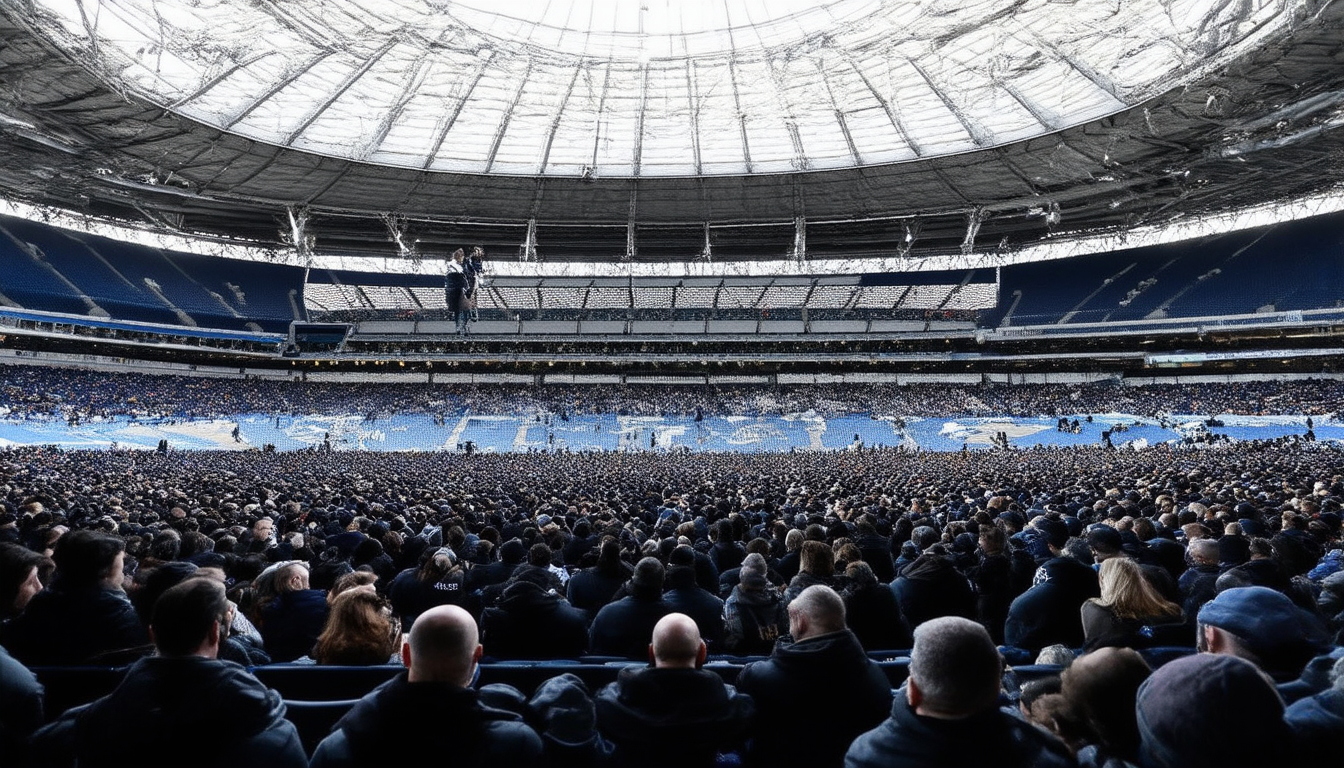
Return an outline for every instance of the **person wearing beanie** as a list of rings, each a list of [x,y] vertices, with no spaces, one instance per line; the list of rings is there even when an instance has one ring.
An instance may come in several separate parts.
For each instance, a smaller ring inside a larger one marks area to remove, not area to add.
[[[788,618],[781,596],[767,578],[768,566],[763,556],[753,552],[745,558],[739,572],[739,583],[735,586],[724,604],[725,648],[730,652],[741,655],[757,655],[770,653],[777,639],[788,631]]]
[[[1003,661],[987,631],[978,623],[962,617],[938,617],[915,628],[909,678],[894,700],[889,718],[856,738],[845,753],[845,768],[920,768],[927,766],[1067,767],[1076,765],[1067,747],[1047,732],[998,708]]]
[[[603,607],[594,618],[589,633],[591,654],[618,656],[634,660],[647,658],[648,640],[656,623],[672,610],[662,598],[664,567],[656,557],[645,557],[639,561],[626,587],[628,595]]]
[[[1226,768],[1230,766],[1297,765],[1296,745],[1284,717],[1284,706],[1270,681],[1251,662],[1232,656],[1203,653],[1172,660],[1155,671],[1138,689],[1136,711],[1140,740],[1140,764],[1146,768]]]
[[[1265,587],[1253,586],[1229,589],[1220,593],[1200,610],[1197,617],[1197,643],[1200,651],[1236,656],[1250,661],[1280,684],[1297,679],[1308,662],[1328,645],[1327,634],[1320,621],[1313,615],[1299,607],[1280,592]]]
[[[736,681],[740,690],[753,697],[757,709],[751,744],[744,758],[747,766],[841,766],[846,749],[856,736],[881,722],[892,704],[891,684],[883,670],[867,656],[856,636],[846,627],[846,609],[841,597],[829,587],[818,585],[806,589],[787,607],[790,639],[777,643],[769,660],[747,664]],[[798,718],[805,716],[811,736],[806,739],[797,739]]]

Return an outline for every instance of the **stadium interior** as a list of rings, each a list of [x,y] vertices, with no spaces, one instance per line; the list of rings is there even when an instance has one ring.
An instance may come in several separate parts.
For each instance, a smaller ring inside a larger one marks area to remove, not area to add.
[[[406,682],[400,640],[420,614],[481,640],[465,687],[512,685],[514,739],[474,747],[546,750],[546,761],[493,757],[480,765],[924,766],[920,758],[879,760],[878,722],[932,717],[933,636],[998,648],[998,703],[964,721],[1035,724],[970,728],[941,754],[950,764],[1057,765],[1202,765],[1179,750],[1235,731],[1245,751],[1209,765],[1335,765],[1344,728],[1344,480],[1344,3],[1336,0],[187,0],[6,0],[0,3],[0,559],[33,575],[0,610],[0,691],[35,684],[39,710],[27,725],[0,718],[0,759],[29,765],[176,764],[110,759],[115,703],[169,650],[153,599],[219,571],[231,610],[201,642],[283,716],[238,744],[223,726],[215,765],[254,765],[230,752],[289,734],[291,750],[264,753],[279,766],[377,765],[353,736],[371,700]],[[697,718],[662,756],[610,719],[632,678],[662,668],[659,623],[620,649],[599,638],[612,606],[660,597],[677,579],[712,598],[708,621],[695,620],[691,667],[756,698],[760,716],[699,753],[699,737],[735,721],[731,712]],[[830,600],[868,678],[815,688],[839,706],[799,741],[761,725],[784,722],[761,670],[814,638]],[[1280,693],[1255,723],[1284,725],[1278,754],[1227,713],[1162,746],[1157,719],[1213,706],[1164,676],[1238,651],[1255,680]],[[1106,696],[1125,704],[1129,742],[1110,741],[1063,670],[1102,648],[1150,681]],[[76,546],[100,541],[122,567],[84,592],[118,594],[127,642],[86,648],[88,608],[70,609]],[[326,655],[341,588],[370,595],[382,636],[370,662]],[[1277,627],[1296,641],[1283,667],[1230,629],[1244,600],[1292,601]],[[532,700],[567,671],[582,690],[589,735],[564,742]],[[526,592],[555,610],[521,634],[557,645],[505,645],[508,602]],[[760,589],[776,596],[756,646],[742,639],[741,598]],[[199,725],[163,716],[192,708],[159,702],[143,718],[183,750]],[[1088,583],[1050,611],[1025,604],[1061,583],[1056,566]],[[864,684],[875,685],[882,712],[844,717]],[[574,596],[583,575],[617,579],[599,601]],[[910,595],[935,569],[950,580],[923,604]],[[1121,612],[1123,578],[1155,613]],[[897,608],[863,626],[874,590]],[[561,651],[563,614],[583,624]]]

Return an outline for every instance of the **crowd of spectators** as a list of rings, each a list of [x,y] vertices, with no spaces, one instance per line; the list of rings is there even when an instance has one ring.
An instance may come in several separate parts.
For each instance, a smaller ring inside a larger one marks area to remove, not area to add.
[[[378,765],[404,762],[433,744],[477,765],[927,765],[1334,765],[1344,733],[1344,552],[1341,548],[1344,452],[1331,444],[1246,442],[1198,449],[1162,445],[1143,452],[1044,448],[1011,453],[653,454],[514,455],[188,452],[164,455],[27,448],[0,450],[0,681],[5,699],[0,753],[38,764]],[[277,664],[391,664],[407,669],[356,704],[312,754],[299,747],[281,700],[246,669]],[[574,676],[558,675],[533,692],[472,684],[480,665],[508,659],[629,659],[613,684],[591,692]],[[29,667],[132,664],[117,692],[82,709],[46,713]],[[909,657],[909,680],[895,693],[869,653]],[[1039,658],[1057,664],[1054,673],[1009,691],[1003,663],[1024,670]],[[704,667],[711,657],[745,661],[733,686]],[[1262,401],[1301,411],[1281,389],[1255,387]],[[154,749],[132,750],[118,734],[150,733]],[[1216,402],[1221,394],[1191,387],[1184,395]]]
[[[1199,384],[1124,386],[1114,383],[1059,385],[842,384],[762,386],[555,385],[542,388],[502,385],[351,384],[103,373],[50,368],[9,366],[0,385],[0,416],[17,419],[76,418],[127,416],[192,419],[255,413],[283,415],[352,414],[363,416],[415,413],[451,416],[466,413],[507,415],[560,414],[613,414],[639,416],[746,416],[815,412],[822,417],[865,414],[911,417],[1075,416],[1083,414],[1122,413],[1157,419],[1170,414],[1324,415],[1337,412],[1344,401],[1344,381],[1333,379]]]

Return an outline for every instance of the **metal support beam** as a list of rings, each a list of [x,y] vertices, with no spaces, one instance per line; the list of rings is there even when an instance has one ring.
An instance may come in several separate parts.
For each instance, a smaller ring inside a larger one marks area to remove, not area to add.
[[[519,249],[519,262],[537,262],[536,218],[531,218],[528,222],[525,238]]]

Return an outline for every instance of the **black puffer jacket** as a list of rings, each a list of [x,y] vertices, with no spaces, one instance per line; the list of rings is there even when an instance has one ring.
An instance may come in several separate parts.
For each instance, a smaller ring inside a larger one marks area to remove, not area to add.
[[[856,736],[880,723],[889,711],[892,699],[890,682],[880,667],[869,659],[853,632],[845,630],[795,642],[779,642],[769,660],[748,664],[736,680],[740,691],[751,696],[756,705],[752,744],[747,754],[747,764],[782,768],[793,766],[816,768],[841,765],[846,749]],[[808,737],[798,738],[799,717],[806,718]]]
[[[237,663],[197,657],[151,657],[137,661],[114,692],[86,706],[73,709],[34,735],[32,755],[44,765],[59,766],[79,764],[80,768],[135,766],[204,766],[226,768],[265,766],[302,768],[308,762],[295,727],[284,718],[285,708],[279,694],[264,685]],[[148,737],[150,742],[136,742],[136,735]]]
[[[744,742],[753,713],[753,701],[725,684],[718,675],[704,670],[631,667],[621,671],[617,680],[600,690],[595,700],[598,728],[603,737],[616,745],[615,759],[619,765],[657,768],[661,766],[689,768],[714,766],[716,754],[733,750]]]
[[[540,737],[515,714],[481,705],[476,691],[438,682],[409,682],[405,671],[364,696],[336,725],[332,734],[320,743],[313,756],[310,768],[376,768],[424,764],[427,756],[439,755],[443,761],[456,767],[541,765],[543,749]]]

